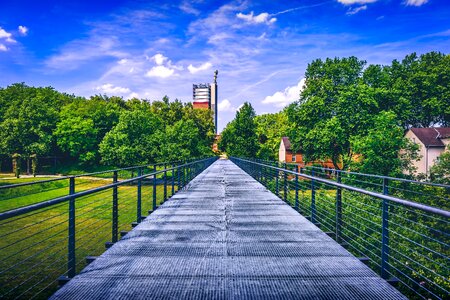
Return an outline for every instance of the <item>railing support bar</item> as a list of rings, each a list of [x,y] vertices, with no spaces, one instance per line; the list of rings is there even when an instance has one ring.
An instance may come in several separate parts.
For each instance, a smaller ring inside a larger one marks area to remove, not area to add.
[[[118,186],[114,186],[113,189],[113,197],[112,218],[112,243],[114,243],[118,241]],[[118,181],[118,172],[114,170],[113,175],[113,183],[117,183]]]
[[[153,182],[152,199],[152,211],[155,211],[157,207],[156,199],[157,197],[157,181],[156,183],[157,177],[156,179],[157,175],[156,173],[153,176]],[[155,163],[153,166],[153,172],[156,172],[156,165]]]
[[[342,190],[339,186],[336,191],[336,218],[335,223],[336,221],[336,233],[335,231],[336,236],[335,237],[337,242],[340,243],[341,241],[341,237],[342,217]],[[336,177],[337,175],[336,179],[338,183],[341,183],[341,176],[340,172],[337,172]]]
[[[384,280],[389,278],[389,269],[388,265],[389,251],[389,205],[387,200],[383,199],[382,206],[382,238],[381,261],[381,276]],[[388,179],[383,177],[383,194],[388,196]]]
[[[75,198],[71,198],[69,201],[69,209],[68,240],[68,278],[73,278],[76,273],[76,269],[75,236]],[[71,195],[75,194],[75,177],[69,177],[69,194]]]
[[[137,186],[137,209],[136,222],[139,223],[141,222],[142,212],[142,179],[138,179]],[[139,178],[142,174],[142,172],[141,168],[138,168],[138,176]]]

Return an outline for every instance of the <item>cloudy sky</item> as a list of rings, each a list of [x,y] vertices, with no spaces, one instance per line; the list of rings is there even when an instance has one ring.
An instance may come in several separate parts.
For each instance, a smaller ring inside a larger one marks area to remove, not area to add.
[[[164,95],[187,102],[192,99],[192,83],[212,82],[214,69],[219,69],[219,129],[233,118],[236,108],[245,101],[251,101],[258,114],[277,111],[287,104],[297,99],[307,65],[312,59],[354,55],[371,63],[387,64],[412,52],[424,53],[430,51],[450,52],[450,0],[362,0],[220,1],[203,0],[185,1],[77,1],[55,1],[1,0],[0,5],[0,88],[19,81],[36,86],[52,86],[60,91],[86,96],[97,94],[117,95],[129,98],[161,99]]]

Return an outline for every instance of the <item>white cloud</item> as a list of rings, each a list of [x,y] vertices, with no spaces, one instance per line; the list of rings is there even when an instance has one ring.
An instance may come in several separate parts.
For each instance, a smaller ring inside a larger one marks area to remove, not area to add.
[[[236,111],[236,108],[232,106],[231,102],[227,99],[225,99],[220,102],[219,102],[218,106],[218,110],[222,112],[232,112]]]
[[[277,19],[273,17],[271,19],[270,17],[271,15],[265,12],[258,15],[254,15],[254,12],[252,11],[248,14],[238,13],[236,14],[237,18],[244,20],[249,23],[261,24],[260,23],[270,24],[274,23]]]
[[[29,29],[25,26],[20,25],[19,27],[18,25],[18,29],[21,34],[25,36],[26,35],[27,35]]]
[[[407,6],[417,6],[417,7],[425,4],[429,1],[427,0],[407,0],[403,3]]]
[[[157,54],[155,54],[152,58],[151,56],[151,60],[156,61],[154,62],[158,65],[163,65],[163,64],[168,58],[163,55],[159,53]]]
[[[362,5],[364,6],[361,6],[349,9],[347,13],[345,14],[349,15],[353,15],[356,14],[361,11],[367,9],[367,5]]]
[[[108,83],[106,84],[104,84],[95,88],[98,91],[108,94],[121,94],[130,93],[130,89],[128,88],[117,86],[112,85],[114,84]]]
[[[198,73],[198,72],[207,70],[211,68],[212,66],[213,65],[209,62],[207,62],[202,64],[198,67],[194,67],[191,63],[188,67],[189,72],[192,74]]]
[[[5,45],[1,44],[0,45],[0,51],[7,51],[8,49]]]
[[[279,91],[275,93],[271,96],[267,96],[262,102],[264,104],[273,104],[277,107],[283,107],[299,99],[300,92],[303,88],[305,83],[305,79],[303,77],[296,86],[287,87],[284,91]]]
[[[219,44],[223,41],[227,39],[232,38],[233,37],[229,34],[224,32],[220,32],[220,33],[215,34],[209,37],[208,39],[208,43],[211,44]]]
[[[12,34],[6,31],[1,27],[0,28],[0,39],[5,39],[5,41],[11,43],[15,43],[16,41],[12,38]]]
[[[151,77],[156,77],[165,78],[169,77],[173,75],[175,70],[161,65],[159,65],[151,68],[146,74],[146,76]]]
[[[139,94],[134,92],[133,92],[127,96],[127,99],[138,98],[139,100]]]
[[[200,11],[194,8],[190,2],[191,1],[183,1],[181,5],[180,4],[179,9],[188,14],[199,15],[200,13]]]
[[[336,0],[339,2],[345,5],[360,4],[374,3],[375,2],[379,0]]]
[[[3,38],[8,38],[12,36],[11,33],[6,32],[3,28],[0,27],[0,39]]]
[[[128,60],[124,58],[124,59],[119,60],[118,63],[118,64],[123,65],[127,63],[128,61]]]
[[[129,54],[120,50],[118,46],[120,42],[116,37],[110,37],[97,36],[83,40],[75,40],[65,45],[60,52],[48,58],[45,62],[46,66],[52,69],[63,70],[72,70],[77,68],[88,61],[97,59],[103,57],[113,57],[119,59],[130,55]]]

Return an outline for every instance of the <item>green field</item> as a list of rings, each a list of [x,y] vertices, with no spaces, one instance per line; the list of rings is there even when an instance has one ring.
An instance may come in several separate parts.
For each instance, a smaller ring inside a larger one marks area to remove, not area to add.
[[[58,285],[57,278],[67,273],[68,225],[68,213],[69,203],[65,202],[46,208],[0,222],[0,298],[13,298],[17,297],[27,299],[33,296],[42,299],[46,298],[54,292]],[[112,188],[91,195],[76,199],[76,257],[77,273],[86,266],[85,256],[98,256],[105,251],[105,242],[112,241]],[[68,194],[68,180],[61,180],[24,188],[16,191],[0,190],[0,212],[32,204]],[[137,221],[137,184],[118,186],[118,232],[132,230],[131,223]],[[86,178],[76,178],[76,192],[111,183],[112,179]],[[153,209],[152,204],[153,186],[145,184],[142,187],[142,215],[146,216],[149,210]],[[163,185],[157,185],[157,204],[162,203],[164,192]],[[171,196],[171,185],[169,180],[167,188],[167,195]]]

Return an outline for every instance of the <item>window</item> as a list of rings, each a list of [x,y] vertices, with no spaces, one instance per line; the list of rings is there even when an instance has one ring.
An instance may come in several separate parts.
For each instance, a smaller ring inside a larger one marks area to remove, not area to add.
[[[293,154],[292,157],[292,162],[296,162],[296,154]]]

